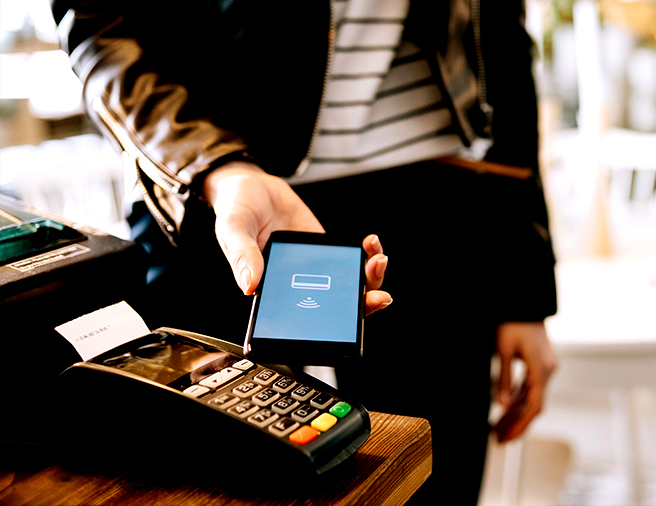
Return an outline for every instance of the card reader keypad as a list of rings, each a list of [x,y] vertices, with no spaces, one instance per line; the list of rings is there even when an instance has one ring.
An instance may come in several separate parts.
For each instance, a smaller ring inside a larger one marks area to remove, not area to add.
[[[285,438],[298,445],[306,445],[331,429],[350,413],[351,406],[327,393],[316,390],[310,386],[299,383],[291,377],[282,375],[275,371],[258,365],[248,360],[235,358],[236,362],[184,389],[183,393],[222,411],[247,422],[280,438]]]

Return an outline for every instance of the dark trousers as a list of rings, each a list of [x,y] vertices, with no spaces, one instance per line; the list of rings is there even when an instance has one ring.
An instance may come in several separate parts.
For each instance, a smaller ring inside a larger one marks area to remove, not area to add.
[[[369,233],[377,233],[389,260],[383,288],[391,293],[394,301],[389,307],[365,319],[364,359],[354,367],[337,369],[338,387],[347,395],[359,400],[370,410],[420,417],[430,420],[433,440],[433,474],[411,504],[476,504],[484,465],[488,431],[488,415],[490,400],[490,361],[495,345],[495,325],[486,303],[490,287],[486,280],[488,265],[485,257],[493,232],[484,223],[488,215],[485,178],[468,171],[426,162],[421,164],[328,182],[300,186],[295,189],[320,220],[327,232],[347,232],[363,238]]]
[[[423,505],[437,503],[474,505],[477,501],[485,457],[488,429],[487,421],[490,399],[490,358],[494,351],[495,323],[488,302],[494,291],[487,279],[490,267],[488,252],[493,244],[494,232],[490,222],[490,201],[485,177],[469,171],[428,162],[332,181],[299,186],[295,189],[329,232],[347,233],[361,239],[370,233],[377,233],[390,260],[383,287],[393,295],[393,305],[365,319],[364,359],[355,366],[337,369],[338,388],[371,410],[428,418],[432,428],[434,473],[413,501]],[[153,264],[151,271],[152,326],[163,325],[204,333],[239,343],[243,342],[251,302],[237,289],[230,269],[212,235],[200,233],[177,248],[170,247],[147,214],[135,212],[132,221],[135,237],[151,249]]]

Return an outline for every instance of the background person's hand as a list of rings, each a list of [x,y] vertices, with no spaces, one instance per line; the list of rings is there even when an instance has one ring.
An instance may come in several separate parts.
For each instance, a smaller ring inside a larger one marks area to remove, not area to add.
[[[542,410],[547,382],[557,366],[557,358],[548,339],[543,322],[507,322],[499,325],[497,329],[497,352],[500,359],[500,370],[497,391],[497,400],[506,410],[494,429],[500,442],[509,441],[521,435],[532,421]],[[515,357],[525,362],[526,374],[520,385],[512,385],[512,361]]]
[[[231,266],[235,279],[243,292],[247,295],[253,294],[260,281],[264,268],[262,251],[272,232],[279,230],[322,233],[324,229],[311,211],[287,183],[280,178],[267,174],[255,164],[243,161],[232,161],[205,177],[203,191],[216,213],[215,231],[217,239]],[[366,315],[391,304],[391,295],[380,290],[387,265],[387,258],[377,237],[371,234],[362,242],[368,258],[365,270],[367,279]]]

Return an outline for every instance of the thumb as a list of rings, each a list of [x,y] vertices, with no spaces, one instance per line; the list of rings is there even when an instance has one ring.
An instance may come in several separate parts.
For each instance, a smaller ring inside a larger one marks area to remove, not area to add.
[[[264,260],[258,244],[256,236],[244,231],[245,229],[238,227],[221,227],[217,222],[216,235],[219,243],[225,255],[231,266],[235,280],[242,291],[246,295],[252,295],[257,287],[263,273],[264,267]]]
[[[257,287],[262,276],[264,263],[262,255],[256,241],[243,241],[233,243],[228,246],[228,250],[223,250],[227,258],[231,265],[236,282],[245,295],[252,295]]]

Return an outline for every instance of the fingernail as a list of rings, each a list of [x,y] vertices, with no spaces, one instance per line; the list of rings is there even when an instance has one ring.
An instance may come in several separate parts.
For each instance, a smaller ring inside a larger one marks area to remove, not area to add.
[[[393,299],[390,298],[390,300],[386,302],[381,303],[376,309],[376,310],[380,310],[385,308],[392,304],[393,300]]]
[[[388,262],[388,258],[386,255],[385,257],[380,259],[377,261],[375,273],[377,277],[381,277],[384,275]]]
[[[241,271],[240,278],[240,286],[244,294],[248,294],[252,278],[250,269],[249,268],[245,268]]]

